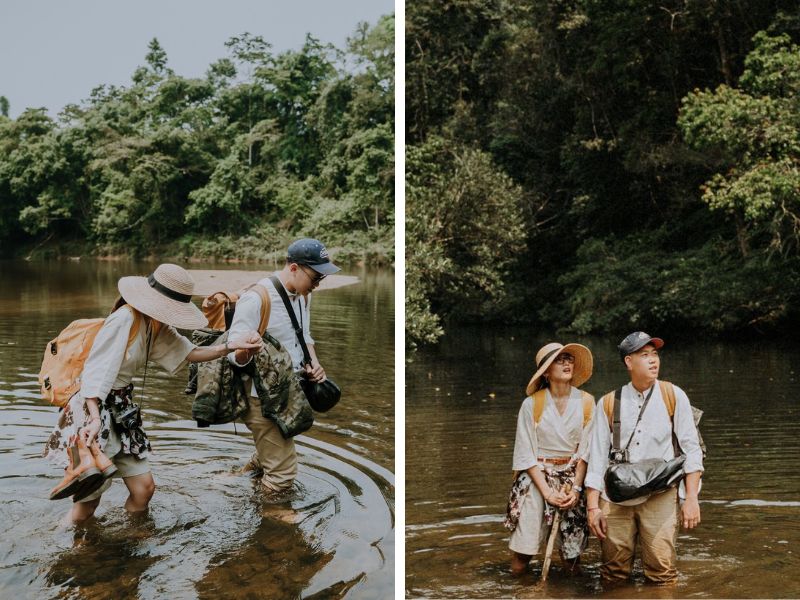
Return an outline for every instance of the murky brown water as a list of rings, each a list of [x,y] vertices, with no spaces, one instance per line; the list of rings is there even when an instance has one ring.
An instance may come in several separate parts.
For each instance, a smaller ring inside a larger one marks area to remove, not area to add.
[[[250,435],[242,425],[197,429],[191,418],[191,400],[183,394],[185,372],[171,379],[154,368],[149,369],[143,403],[145,423],[153,444],[152,462],[157,489],[147,518],[131,519],[122,508],[127,492],[119,479],[103,497],[96,522],[78,530],[58,524],[71,505],[68,500],[51,502],[46,497],[61,475],[39,455],[57,412],[39,398],[36,378],[46,342],[72,319],[105,315],[116,296],[116,281],[121,275],[145,273],[154,266],[133,263],[57,262],[35,264],[0,261],[0,598],[382,598],[394,595],[394,447],[393,272],[357,270],[345,271],[362,279],[360,284],[317,294],[312,327],[323,366],[344,390],[342,403],[328,414],[318,416],[314,428],[297,439],[300,466],[295,491],[280,501],[266,499],[251,478],[233,474],[253,452]]]
[[[611,597],[800,598],[800,402],[800,345],[787,343],[682,343],[671,340],[667,332],[649,332],[667,338],[662,355],[662,379],[675,381],[706,414],[700,426],[709,451],[701,498],[702,524],[698,529],[678,534],[679,584],[674,588],[661,589],[642,583],[641,568],[632,583],[604,591],[598,581],[599,544],[593,537],[584,560],[585,574],[570,580],[554,563],[546,587],[537,586],[541,563],[535,560],[531,574],[517,580],[508,574],[508,536],[501,523],[509,490],[516,419],[537,349],[550,340],[539,332],[493,327],[454,330],[437,348],[419,353],[406,371],[406,592],[409,597],[488,598],[513,597]],[[618,340],[576,339],[594,350],[596,373],[584,388],[597,396],[625,382],[625,373],[614,348]]]

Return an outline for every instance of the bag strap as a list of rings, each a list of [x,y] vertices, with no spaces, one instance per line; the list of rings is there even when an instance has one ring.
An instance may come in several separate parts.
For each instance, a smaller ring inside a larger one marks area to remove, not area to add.
[[[614,413],[612,429],[613,439],[613,448],[618,449],[620,448],[621,426],[621,398],[622,388],[618,388],[614,393],[613,397],[614,401],[613,407]]]
[[[533,411],[534,429],[537,428],[542,416],[546,402],[546,389],[543,388],[535,392],[532,397],[533,399]]]
[[[304,360],[303,364],[311,364],[310,354],[304,339],[302,328],[298,322],[287,293],[280,279],[275,275],[271,275],[269,278],[282,300],[289,316],[296,336],[303,352]]]

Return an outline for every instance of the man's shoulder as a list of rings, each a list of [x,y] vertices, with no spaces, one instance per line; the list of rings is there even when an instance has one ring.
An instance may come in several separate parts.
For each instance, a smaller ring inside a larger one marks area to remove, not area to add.
[[[688,396],[684,390],[672,381],[659,380],[659,382],[672,386],[676,397],[679,401],[684,400],[688,401]]]

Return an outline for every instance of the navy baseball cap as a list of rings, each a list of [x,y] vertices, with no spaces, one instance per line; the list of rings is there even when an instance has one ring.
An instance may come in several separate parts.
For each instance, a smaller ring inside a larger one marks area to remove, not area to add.
[[[287,254],[287,260],[290,262],[308,266],[320,274],[327,275],[334,274],[342,269],[330,262],[328,252],[324,245],[316,239],[304,238],[294,242],[288,247]]]
[[[660,338],[655,338],[642,331],[638,331],[627,335],[617,347],[623,360],[626,356],[636,352],[648,344],[653,345],[655,349],[659,349],[664,346],[664,341]]]

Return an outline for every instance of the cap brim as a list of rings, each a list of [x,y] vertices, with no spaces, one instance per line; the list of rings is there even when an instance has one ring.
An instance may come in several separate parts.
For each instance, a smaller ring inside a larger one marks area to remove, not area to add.
[[[329,275],[334,274],[342,270],[337,266],[332,263],[328,262],[327,263],[313,264],[305,264],[314,270],[319,273],[325,275]]]
[[[120,278],[118,285],[118,290],[127,303],[137,310],[150,317],[165,324],[181,329],[189,330],[207,327],[208,323],[207,319],[196,305],[191,302],[181,302],[169,298],[163,295],[150,286],[145,277],[133,276]]]

